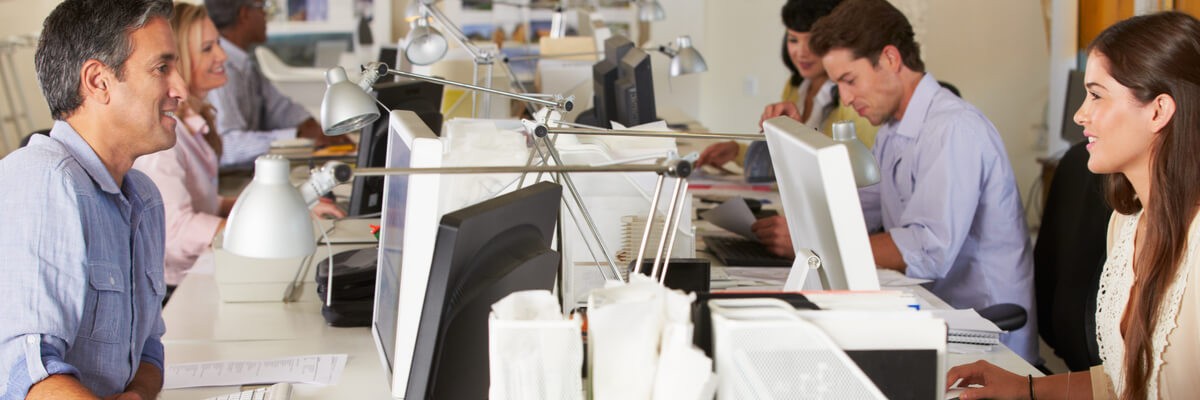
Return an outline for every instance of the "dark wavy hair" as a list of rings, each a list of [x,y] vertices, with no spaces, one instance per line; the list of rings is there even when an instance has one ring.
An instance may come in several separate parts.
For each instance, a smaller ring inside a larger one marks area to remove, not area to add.
[[[1089,54],[1098,53],[1107,58],[1109,71],[1115,80],[1131,90],[1136,100],[1144,104],[1163,94],[1171,96],[1176,102],[1175,114],[1155,137],[1151,151],[1150,203],[1145,204],[1138,198],[1130,181],[1121,173],[1106,176],[1106,198],[1114,210],[1123,214],[1131,214],[1143,209],[1146,217],[1145,236],[1138,245],[1142,249],[1134,259],[1135,279],[1120,327],[1124,333],[1125,357],[1122,361],[1125,379],[1121,398],[1139,399],[1158,396],[1146,391],[1152,363],[1152,334],[1160,322],[1158,316],[1167,291],[1180,267],[1184,253],[1189,227],[1200,203],[1200,145],[1200,62],[1200,20],[1176,11],[1134,17],[1120,22],[1103,31],[1088,47]]]
[[[899,50],[902,63],[911,70],[924,73],[925,67],[920,55],[920,48],[911,25],[905,16],[896,8],[886,0],[847,0],[833,10],[831,14],[817,22],[811,29],[810,46],[814,53],[823,56],[836,47],[850,50],[856,59],[866,57],[873,66],[877,64],[882,50],[890,44]],[[863,29],[869,25],[871,29]]]
[[[830,14],[833,10],[843,0],[788,0],[781,10],[781,19],[786,28],[797,32],[809,32],[816,21],[825,16]],[[789,85],[796,88],[803,82],[803,78],[796,67],[792,63],[787,47],[787,37],[785,32],[782,48],[782,57],[784,64],[791,73]]]

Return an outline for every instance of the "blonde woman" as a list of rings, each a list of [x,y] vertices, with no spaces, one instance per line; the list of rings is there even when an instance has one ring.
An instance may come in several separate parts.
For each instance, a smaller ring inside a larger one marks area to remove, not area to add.
[[[221,139],[215,130],[213,108],[204,100],[208,92],[225,84],[227,80],[225,69],[226,54],[218,42],[219,34],[203,6],[177,2],[170,22],[176,37],[178,68],[188,88],[188,96],[176,113],[176,145],[171,149],[141,157],[135,162],[134,167],[150,176],[161,192],[164,204],[166,229],[165,264],[165,280],[170,288],[179,283],[201,253],[209,247],[214,237],[223,227],[235,199],[218,195],[218,162],[222,149]],[[339,216],[345,215],[334,206],[322,203],[313,210],[318,213]]]

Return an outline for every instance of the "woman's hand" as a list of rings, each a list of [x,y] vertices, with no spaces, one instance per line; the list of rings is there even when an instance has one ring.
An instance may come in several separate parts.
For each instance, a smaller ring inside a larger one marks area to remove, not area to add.
[[[1030,393],[1029,378],[1012,373],[985,361],[980,360],[973,363],[957,366],[950,369],[947,374],[947,389],[961,378],[962,380],[957,387],[965,389],[958,397],[963,400],[988,399],[1027,399]],[[978,385],[983,387],[968,388],[968,385]]]
[[[785,115],[795,120],[802,122],[801,120],[802,116],[795,103],[789,102],[780,102],[778,103],[771,104],[766,107],[760,119],[760,130],[762,125],[766,120],[783,115]]]
[[[723,169],[722,166],[736,158],[739,151],[739,147],[737,143],[733,141],[728,141],[711,145],[705,149],[695,163],[694,168],[697,169],[705,165],[710,165],[719,169]]]

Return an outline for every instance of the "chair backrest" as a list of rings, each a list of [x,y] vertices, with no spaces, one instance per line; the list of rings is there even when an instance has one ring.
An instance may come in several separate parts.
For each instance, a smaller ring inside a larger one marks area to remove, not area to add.
[[[1101,176],[1092,174],[1087,168],[1088,153],[1083,142],[1070,147],[1059,162],[1045,204],[1042,221],[1034,251],[1035,288],[1039,334],[1072,371],[1081,371],[1100,363],[1095,334],[1095,306],[1099,279],[1106,256],[1107,226],[1113,210],[1103,200]]]

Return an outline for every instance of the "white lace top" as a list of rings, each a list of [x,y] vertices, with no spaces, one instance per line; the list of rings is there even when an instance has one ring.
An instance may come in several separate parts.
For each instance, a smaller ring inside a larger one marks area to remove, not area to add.
[[[1147,392],[1151,398],[1184,398],[1195,395],[1200,386],[1196,377],[1200,367],[1200,329],[1197,325],[1200,297],[1196,295],[1196,278],[1190,278],[1195,265],[1200,263],[1200,226],[1194,218],[1189,231],[1181,267],[1162,297],[1164,302],[1159,310],[1159,323],[1152,334],[1152,350],[1153,360],[1149,377]],[[1137,225],[1142,212],[1131,215],[1113,214],[1108,229],[1108,255],[1101,277],[1097,296],[1096,333],[1104,371],[1114,386],[1115,393],[1120,394],[1124,385],[1124,342],[1119,328],[1134,279],[1132,263]]]

